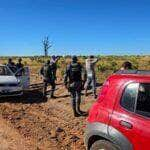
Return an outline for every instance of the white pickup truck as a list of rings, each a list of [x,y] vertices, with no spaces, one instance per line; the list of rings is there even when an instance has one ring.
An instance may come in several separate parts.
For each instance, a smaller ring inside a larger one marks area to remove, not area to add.
[[[17,96],[18,96],[22,95],[24,90],[28,89],[30,85],[30,75],[29,68],[27,67],[25,67],[15,71],[16,72],[11,71],[11,69],[6,65],[0,65],[0,97]]]

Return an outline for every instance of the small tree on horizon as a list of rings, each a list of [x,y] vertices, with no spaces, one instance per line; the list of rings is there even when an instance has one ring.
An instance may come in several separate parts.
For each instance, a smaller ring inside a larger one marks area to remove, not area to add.
[[[43,39],[42,43],[43,43],[44,52],[44,56],[47,57],[48,56],[48,52],[49,48],[53,47],[52,46],[52,42],[49,41],[49,37],[47,36]]]

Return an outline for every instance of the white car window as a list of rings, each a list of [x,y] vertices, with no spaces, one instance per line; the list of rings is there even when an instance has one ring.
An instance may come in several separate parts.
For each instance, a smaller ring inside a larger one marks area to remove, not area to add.
[[[5,66],[0,66],[0,76],[12,76],[13,75],[11,71]]]

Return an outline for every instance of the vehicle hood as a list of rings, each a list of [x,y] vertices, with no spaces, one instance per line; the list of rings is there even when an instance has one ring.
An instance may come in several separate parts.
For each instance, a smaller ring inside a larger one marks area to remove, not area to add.
[[[17,78],[14,76],[0,76],[0,84],[17,84],[19,82]]]

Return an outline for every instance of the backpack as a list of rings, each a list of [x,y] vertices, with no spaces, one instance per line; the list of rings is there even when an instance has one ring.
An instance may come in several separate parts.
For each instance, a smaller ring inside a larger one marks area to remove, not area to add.
[[[51,79],[52,78],[52,74],[51,67],[48,65],[44,65],[43,70],[43,76],[46,78]]]

